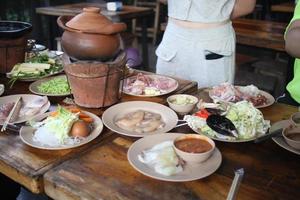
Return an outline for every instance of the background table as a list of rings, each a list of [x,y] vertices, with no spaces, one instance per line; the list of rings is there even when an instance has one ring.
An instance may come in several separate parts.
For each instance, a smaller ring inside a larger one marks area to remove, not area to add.
[[[274,12],[292,13],[294,12],[295,6],[295,2],[293,1],[289,1],[291,2],[280,3],[282,4],[276,4],[271,6],[271,11]]]
[[[148,54],[147,31],[147,23],[148,17],[153,15],[153,9],[144,7],[129,6],[125,5],[121,11],[114,12],[106,10],[105,4],[93,3],[77,3],[75,4],[69,4],[56,6],[52,6],[42,7],[36,8],[36,13],[47,16],[55,16],[55,17],[64,15],[71,16],[77,15],[81,12],[84,7],[98,7],[102,9],[101,13],[109,18],[114,21],[123,21],[127,20],[136,19],[142,22],[142,49],[143,65],[147,67],[149,63],[148,58]],[[49,31],[50,37],[53,41],[54,37],[54,34],[50,27]],[[50,25],[53,29],[52,23],[50,21]],[[54,27],[57,28],[57,26]]]
[[[92,149],[99,144],[105,142],[106,138],[112,134],[105,128],[101,135],[91,142],[78,148],[59,151],[50,151],[33,148],[23,143],[18,135],[9,131],[0,134],[0,172],[22,185],[34,193],[42,193],[44,190],[43,175],[50,169],[60,164],[73,157],[77,157],[88,149]],[[29,84],[25,82],[17,82],[12,89],[7,89],[10,87],[6,84],[6,89],[3,95],[22,94],[30,93],[28,89]],[[197,89],[197,83],[183,80],[178,80],[179,86],[174,93],[194,93]],[[123,95],[122,101],[139,100],[154,101],[152,102],[165,103],[167,95],[163,96],[151,98],[140,98],[127,95]],[[50,97],[49,99],[52,104],[61,103],[64,98],[54,98]],[[84,109],[99,115],[101,115],[105,109]],[[7,83],[8,79],[0,75],[0,83]]]

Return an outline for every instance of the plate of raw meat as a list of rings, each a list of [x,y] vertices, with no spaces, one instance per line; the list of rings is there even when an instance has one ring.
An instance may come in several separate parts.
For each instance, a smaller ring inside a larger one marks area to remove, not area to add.
[[[256,108],[260,108],[267,107],[273,104],[275,101],[274,97],[270,94],[269,93],[262,90],[259,90],[256,86],[252,85],[242,86],[235,86],[231,84],[227,83],[222,83],[221,85],[215,86],[210,90],[209,91],[209,96],[215,103],[220,102],[230,102],[234,103],[245,100],[251,102]]]
[[[140,73],[138,75],[129,77],[128,78],[124,80],[123,91],[126,94],[135,96],[148,97],[159,96],[163,95],[168,94],[176,90],[178,86],[178,82],[174,79],[169,77],[158,75],[151,75]]]

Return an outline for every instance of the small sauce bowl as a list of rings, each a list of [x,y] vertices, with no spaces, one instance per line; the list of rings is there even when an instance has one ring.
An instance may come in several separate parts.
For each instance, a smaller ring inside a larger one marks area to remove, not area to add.
[[[292,114],[290,118],[290,122],[291,121],[293,125],[300,125],[300,112],[295,112],[297,113]]]
[[[182,115],[184,115],[192,111],[198,102],[199,101],[197,97],[191,95],[185,94],[176,94],[178,95],[173,95],[168,97],[167,100],[169,107],[179,114]]]
[[[177,155],[185,161],[185,162],[190,163],[200,163],[206,161],[212,154],[213,153],[215,148],[215,144],[213,140],[207,137],[202,135],[192,134],[187,134],[183,136],[181,136],[176,138],[173,143],[173,147]]]
[[[284,129],[282,133],[283,137],[288,145],[298,150],[300,150],[300,126],[298,125],[291,125]]]

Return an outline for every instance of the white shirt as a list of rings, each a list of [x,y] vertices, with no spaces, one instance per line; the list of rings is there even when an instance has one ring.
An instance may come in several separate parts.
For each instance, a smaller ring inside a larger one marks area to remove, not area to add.
[[[236,0],[168,0],[168,16],[176,19],[190,21],[194,22],[211,23],[221,22],[229,19],[233,9]]]

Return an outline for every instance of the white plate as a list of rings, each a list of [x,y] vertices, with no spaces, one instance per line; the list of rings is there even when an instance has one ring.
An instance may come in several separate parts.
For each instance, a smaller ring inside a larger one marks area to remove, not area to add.
[[[174,128],[177,124],[178,120],[178,116],[177,115],[173,110],[168,107],[158,103],[149,102],[145,101],[128,101],[130,102],[121,103],[114,105],[109,108],[103,113],[102,118],[104,125],[114,132],[124,135],[134,137],[143,137],[149,135],[160,133],[164,133],[169,131]],[[115,124],[115,122],[119,117],[123,116],[128,113],[136,111],[139,110],[147,111],[155,113],[160,114],[162,119],[165,124],[165,126],[164,127],[153,132],[147,133],[140,133],[128,131],[120,128]]]
[[[51,80],[57,78],[62,77],[66,77],[66,75],[61,75],[57,76],[53,76],[49,77],[39,80],[36,81],[30,84],[29,89],[32,93],[40,95],[49,96],[67,96],[71,94],[71,92],[62,94],[57,94],[45,93],[41,92],[38,90],[38,86],[39,86],[43,83]]]
[[[298,150],[288,145],[285,140],[282,136],[277,136],[279,137],[273,137],[272,140],[281,147],[289,151],[298,155],[300,155],[300,150]],[[274,131],[278,129],[287,127],[292,123],[288,120],[282,120],[284,121],[280,121],[273,124],[270,129],[270,132]]]
[[[209,176],[217,170],[221,164],[222,160],[222,156],[220,152],[217,148],[209,159],[202,163],[196,164],[185,164],[183,171],[177,174],[169,176],[165,176],[158,173],[153,169],[138,160],[138,155],[143,151],[151,148],[155,145],[161,143],[165,141],[173,140],[178,137],[184,135],[179,133],[168,133],[164,134],[160,134],[148,136],[140,139],[133,143],[129,149],[127,153],[127,157],[130,163],[136,170],[145,175],[155,179],[174,182],[179,182],[190,181],[200,179]]]
[[[12,103],[16,101],[20,96],[22,97],[22,101],[26,103],[26,102],[35,101],[39,98],[43,98],[41,96],[35,95],[25,94],[22,94],[18,95],[13,95],[0,97],[0,106],[7,103]],[[50,102],[48,101],[40,110],[36,115],[28,116],[24,116],[20,118],[16,119],[16,121],[10,122],[15,124],[17,123],[20,123],[25,122],[32,118],[33,117],[41,114],[46,112],[49,108],[50,106]],[[3,125],[3,122],[0,121],[0,125]]]
[[[5,88],[3,84],[0,84],[0,97],[4,92]]]
[[[269,93],[262,90],[259,90],[259,94],[260,94],[266,97],[267,99],[267,103],[262,105],[254,106],[257,108],[262,108],[270,106],[273,104],[274,104],[275,100],[275,98],[270,94]],[[216,101],[223,101],[219,98],[216,98],[212,96],[211,91],[212,90],[209,90],[209,94],[208,92],[210,98],[215,102]],[[234,86],[237,87],[243,87],[241,86]]]
[[[20,137],[22,141],[28,145],[33,147],[36,148],[48,150],[57,150],[68,149],[78,147],[83,145],[93,140],[99,136],[103,129],[103,124],[100,118],[97,116],[89,112],[82,112],[86,114],[94,119],[93,126],[93,130],[88,137],[87,137],[80,142],[80,143],[72,145],[64,145],[53,147],[46,145],[40,143],[33,140],[35,129],[29,126],[23,126],[20,131]],[[39,121],[43,119],[48,116],[50,112],[40,115],[33,119]]]
[[[156,75],[150,75],[144,74],[144,75],[149,77],[152,78],[164,78],[169,79],[175,81],[175,83],[176,83],[174,87],[169,88],[168,90],[163,91],[162,90],[160,94],[154,95],[140,95],[129,93],[131,92],[124,91],[124,90],[123,88],[123,93],[127,94],[128,95],[142,97],[152,97],[165,95],[170,93],[174,91],[178,88],[178,81],[172,78],[166,76]],[[131,76],[133,77],[128,77],[128,78],[124,80],[124,84],[125,83],[127,79],[136,79],[136,76]]]

